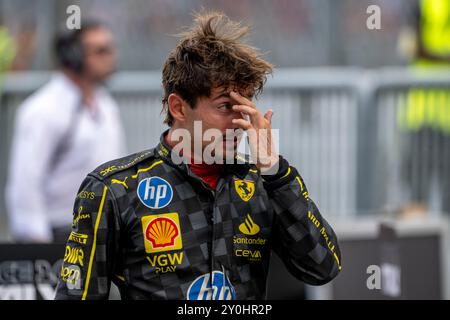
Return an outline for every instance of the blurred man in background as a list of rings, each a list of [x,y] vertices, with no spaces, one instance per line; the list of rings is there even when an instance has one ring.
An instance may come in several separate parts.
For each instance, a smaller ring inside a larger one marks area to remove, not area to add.
[[[411,204],[404,208],[405,213],[429,211],[433,190],[433,184],[438,185],[441,196],[441,211],[450,213],[450,196],[448,192],[450,185],[450,90],[443,88],[413,88],[407,93],[406,102],[400,109],[399,119],[401,128],[408,134],[406,149],[403,156],[405,182],[410,192]],[[418,72],[426,72],[440,70],[450,70],[450,0],[418,0],[413,8],[410,21],[410,26],[414,39],[411,52],[413,71]]]
[[[125,154],[123,131],[120,121],[119,112],[115,102],[102,86],[103,82],[114,72],[116,64],[116,57],[112,34],[108,28],[96,21],[90,21],[83,24],[80,30],[64,31],[57,35],[54,49],[60,69],[45,86],[28,98],[19,108],[17,112],[6,193],[6,198],[12,236],[18,242],[65,242],[70,232],[72,219],[73,197],[86,174],[105,161]],[[90,194],[78,194],[79,198],[90,198]]]

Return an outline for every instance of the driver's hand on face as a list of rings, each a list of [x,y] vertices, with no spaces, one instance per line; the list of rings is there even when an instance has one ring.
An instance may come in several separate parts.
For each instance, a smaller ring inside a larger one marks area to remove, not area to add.
[[[234,91],[230,91],[230,97],[235,100],[238,104],[233,105],[232,109],[236,112],[240,112],[248,117],[248,120],[244,119],[233,119],[232,122],[242,129],[247,131],[251,152],[257,166],[262,172],[267,171],[275,164],[277,163],[279,158],[274,145],[273,144],[271,129],[271,121],[273,114],[272,110],[267,111],[264,116],[261,113],[253,102]]]

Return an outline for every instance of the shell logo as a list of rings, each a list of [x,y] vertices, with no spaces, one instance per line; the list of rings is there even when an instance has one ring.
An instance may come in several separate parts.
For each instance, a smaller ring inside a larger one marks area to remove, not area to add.
[[[175,239],[179,234],[178,228],[173,221],[167,218],[157,218],[152,221],[148,226],[146,231],[146,235],[147,239],[151,241],[154,247],[156,248],[160,247],[173,246]]]
[[[160,214],[142,217],[142,224],[144,236],[144,243],[146,252],[149,253],[182,249],[182,239],[179,221],[178,213],[169,213],[165,214]]]

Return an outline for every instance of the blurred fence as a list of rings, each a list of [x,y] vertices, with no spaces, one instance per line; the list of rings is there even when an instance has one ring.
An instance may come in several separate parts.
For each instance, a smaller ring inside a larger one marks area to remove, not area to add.
[[[419,75],[402,70],[391,70],[370,71],[358,69],[319,69],[292,69],[278,70],[273,78],[269,80],[262,96],[258,99],[257,104],[263,111],[274,108],[273,128],[280,131],[280,151],[299,171],[305,179],[311,195],[325,216],[346,217],[369,213],[393,212],[410,200],[409,190],[414,188],[401,179],[407,153],[404,146],[412,134],[399,129],[398,115],[410,87],[450,89],[450,77],[445,74]],[[130,153],[152,147],[158,142],[160,134],[164,129],[161,114],[161,89],[159,72],[123,72],[116,75],[110,83],[110,87],[120,107]],[[7,77],[0,105],[0,219],[4,214],[4,192],[15,109],[25,97],[42,85],[49,77],[49,73],[26,73],[22,74],[11,74]],[[432,186],[433,175],[426,170],[432,170],[431,159],[440,158],[444,152],[433,138],[425,139],[425,143],[419,144],[424,148],[415,151],[424,159],[410,171],[412,184]],[[435,211],[441,211],[440,203],[445,196],[442,184],[436,183],[438,192],[426,199]]]
[[[369,67],[384,65],[396,65],[407,62],[397,54],[397,44],[402,26],[407,22],[416,1],[406,0],[258,0],[242,0],[236,3],[228,0],[155,0],[151,1],[143,0],[122,1],[118,0],[0,0],[0,24],[8,28],[18,45],[17,56],[13,67],[17,70],[49,70],[52,66],[51,51],[52,35],[63,27],[68,16],[65,9],[71,5],[79,5],[83,18],[95,17],[104,21],[111,27],[120,53],[118,62],[120,70],[152,70],[160,67],[177,40],[173,35],[181,31],[182,27],[192,24],[191,13],[205,7],[210,10],[222,10],[231,18],[252,25],[251,44],[266,51],[268,60],[280,67],[296,67],[330,65],[355,65]],[[382,30],[370,30],[366,28],[367,8],[371,5],[378,5],[383,13],[382,17]]]
[[[366,142],[361,147],[360,169],[359,176],[367,180],[367,187],[358,195],[365,204],[365,208],[391,212],[397,210],[409,201],[424,202],[431,214],[438,215],[442,212],[450,212],[450,106],[450,75],[447,70],[436,72],[412,70],[408,72],[389,69],[371,74],[364,85],[366,93],[362,94],[361,112],[364,116],[361,123],[365,129],[359,133],[364,135]],[[360,179],[360,188],[364,187],[365,182]]]

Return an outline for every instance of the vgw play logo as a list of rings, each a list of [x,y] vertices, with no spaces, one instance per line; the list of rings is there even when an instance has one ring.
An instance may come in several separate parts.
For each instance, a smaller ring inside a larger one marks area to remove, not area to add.
[[[140,200],[144,205],[152,209],[158,209],[162,208],[166,206],[171,202],[173,195],[173,191],[171,185],[165,180],[159,177],[152,177],[141,180],[138,186],[137,193]]]
[[[236,295],[235,290],[230,281],[221,271],[213,271],[212,276],[212,280],[210,273],[205,274],[195,279],[188,289],[187,294],[187,300],[236,300]]]

